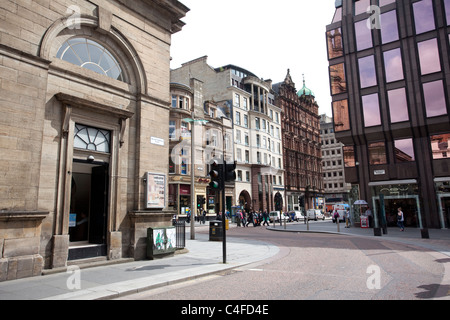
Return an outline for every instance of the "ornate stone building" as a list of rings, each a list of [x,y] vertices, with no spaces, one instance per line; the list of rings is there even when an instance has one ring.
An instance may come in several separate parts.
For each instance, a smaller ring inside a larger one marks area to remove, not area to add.
[[[166,210],[167,200],[164,196],[167,189],[169,138],[168,126],[170,109],[170,55],[171,35],[181,30],[184,24],[181,20],[189,9],[177,1],[68,0],[40,1],[5,0],[0,3],[2,26],[0,30],[0,106],[2,113],[0,126],[0,281],[41,274],[43,269],[63,268],[72,263],[81,263],[79,259],[94,257],[113,260],[128,257],[139,259],[146,258],[146,228],[170,225],[172,212]]]
[[[315,101],[314,93],[306,87],[304,80],[303,87],[297,92],[289,71],[284,81],[273,86],[275,93],[275,103],[282,111],[282,120],[283,152],[284,169],[287,209],[292,210],[319,208],[323,197],[323,183],[321,157],[320,130],[320,117],[318,113],[319,106]]]

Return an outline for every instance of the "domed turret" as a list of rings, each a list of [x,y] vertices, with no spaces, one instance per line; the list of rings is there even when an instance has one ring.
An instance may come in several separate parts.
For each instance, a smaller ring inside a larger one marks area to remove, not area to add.
[[[297,95],[301,97],[302,96],[311,97],[313,100],[315,97],[315,96],[314,92],[310,89],[306,87],[304,75],[303,77],[303,88],[298,91],[297,94]]]

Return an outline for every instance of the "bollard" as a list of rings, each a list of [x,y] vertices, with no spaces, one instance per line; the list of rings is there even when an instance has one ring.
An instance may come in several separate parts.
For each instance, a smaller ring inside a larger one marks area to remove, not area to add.
[[[337,228],[337,232],[340,233],[340,228],[339,217],[337,217],[336,220]]]

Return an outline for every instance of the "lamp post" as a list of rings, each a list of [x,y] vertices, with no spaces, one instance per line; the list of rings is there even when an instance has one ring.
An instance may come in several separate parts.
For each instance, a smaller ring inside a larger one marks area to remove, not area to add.
[[[199,119],[200,120],[195,120],[195,114],[193,111],[191,114],[191,119],[187,118],[182,120],[191,124],[191,219],[190,234],[191,240],[195,240],[195,208],[196,210],[195,203],[195,147],[195,124],[198,122],[202,124],[208,123],[208,121]]]

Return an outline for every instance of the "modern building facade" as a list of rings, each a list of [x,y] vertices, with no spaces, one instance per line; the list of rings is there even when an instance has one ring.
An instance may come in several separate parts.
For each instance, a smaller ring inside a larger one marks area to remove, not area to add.
[[[93,257],[114,260],[129,257],[136,259],[146,258],[146,244],[147,228],[171,225],[172,212],[168,211],[166,196],[168,171],[167,156],[169,151],[170,77],[170,53],[171,35],[181,30],[184,24],[181,20],[189,9],[177,1],[83,1],[6,1],[0,3],[3,26],[0,30],[0,107],[2,112],[0,130],[0,281],[41,274],[43,269],[63,268],[82,259]]]
[[[231,113],[227,105],[221,105],[208,101],[203,101],[203,82],[192,78],[189,86],[171,82],[171,91],[172,101],[169,124],[169,138],[170,142],[169,159],[169,199],[168,208],[176,212],[178,219],[187,219],[189,210],[192,218],[202,215],[205,210],[206,219],[215,219],[216,211],[220,210],[221,199],[216,192],[209,187],[210,180],[209,175],[211,162],[214,155],[224,154],[226,159],[233,159],[233,146],[231,142],[233,138]],[[233,194],[234,186],[227,184],[225,190],[226,194]],[[195,152],[193,166],[191,157],[192,139],[196,140],[193,144]],[[192,189],[192,177],[195,185]],[[194,170],[194,176],[191,175],[191,170]],[[192,137],[192,130],[196,131]]]
[[[276,106],[270,80],[263,80],[247,70],[233,65],[229,65],[218,68],[213,68],[207,64],[207,56],[183,64],[180,68],[172,70],[171,75],[172,82],[187,84],[192,77],[203,82],[204,99],[220,105],[227,105],[230,109],[233,122],[233,134],[234,158],[237,162],[237,179],[234,185],[234,194],[227,193],[227,209],[238,206],[248,210],[282,210],[284,205],[284,190],[281,136],[281,109]]]
[[[282,122],[284,175],[285,181],[287,210],[304,210],[323,207],[323,186],[320,137],[320,118],[318,112],[319,107],[315,100],[314,93],[306,87],[304,80],[303,86],[298,92],[288,69],[288,72],[284,81],[273,85],[275,96],[276,104],[282,111]]]
[[[367,201],[375,214],[375,224],[379,225],[386,219],[388,225],[396,223],[397,208],[401,207],[406,217],[406,226],[424,228],[448,228],[450,223],[450,176],[449,139],[450,135],[449,100],[450,71],[449,50],[450,1],[446,0],[382,0],[378,1],[358,0],[336,1],[336,13],[331,24],[326,29],[334,123],[336,138],[344,144],[345,179],[352,184],[351,201],[361,198]],[[370,5],[376,6],[367,11]]]
[[[351,184],[347,184],[345,180],[345,174],[343,154],[343,144],[336,139],[334,132],[334,126],[333,119],[325,114],[322,114],[320,121],[321,148],[322,156],[322,168],[324,184],[324,192],[325,206],[327,211],[332,210],[332,205],[340,203],[348,203],[349,192],[351,188]]]

